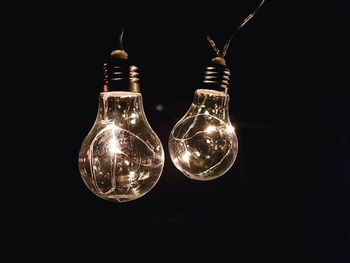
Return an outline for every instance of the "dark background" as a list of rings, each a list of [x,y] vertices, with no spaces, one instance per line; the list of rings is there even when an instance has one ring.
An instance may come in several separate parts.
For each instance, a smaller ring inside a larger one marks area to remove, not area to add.
[[[144,247],[152,254],[159,254],[163,246],[167,247],[170,257],[187,252],[199,258],[228,256],[230,260],[241,258],[238,262],[251,262],[255,259],[301,262],[349,262],[349,218],[350,156],[348,76],[349,72],[349,1],[337,0],[326,3],[285,1],[268,1],[233,41],[226,57],[231,72],[230,105],[231,120],[235,125],[239,141],[239,155],[234,165],[222,178],[207,182],[199,182],[188,179],[173,166],[168,155],[167,142],[170,131],[177,121],[187,110],[200,83],[204,68],[214,54],[195,20],[196,15],[221,48],[232,31],[257,2],[251,1],[233,1],[228,8],[226,3],[171,4],[109,3],[86,3],[82,5],[43,4],[35,21],[21,31],[21,38],[30,44],[32,60],[39,66],[31,66],[37,78],[29,108],[36,111],[35,125],[27,129],[38,136],[32,147],[41,152],[40,157],[28,153],[31,165],[25,166],[39,174],[31,181],[30,196],[35,197],[24,216],[28,224],[24,228],[31,236],[43,232],[38,236],[44,245],[64,238],[58,246],[48,246],[47,251],[55,250],[57,257],[67,251],[76,251],[76,246],[82,245],[81,255],[97,254],[108,255],[107,251],[123,251],[125,245],[134,250],[133,256],[137,256]],[[139,200],[120,204],[105,201],[94,196],[85,186],[79,175],[77,160],[80,144],[93,124],[97,109],[98,95],[102,88],[102,66],[117,44],[117,36],[122,23],[125,29],[124,44],[129,56],[140,69],[145,112],[151,125],[163,142],[166,160],[162,176],[152,191]],[[155,109],[160,103],[165,109],[160,112]]]

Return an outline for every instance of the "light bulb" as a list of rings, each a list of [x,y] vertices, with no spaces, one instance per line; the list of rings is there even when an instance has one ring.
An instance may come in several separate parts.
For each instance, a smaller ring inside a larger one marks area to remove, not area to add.
[[[207,68],[203,83],[203,89],[196,89],[194,96],[194,101],[187,112],[174,127],[171,132],[169,139],[169,149],[171,160],[178,169],[188,177],[192,179],[205,181],[214,179],[219,177],[229,170],[233,164],[236,158],[238,150],[238,143],[234,128],[231,124],[228,111],[229,97],[227,93],[227,89],[229,82],[229,71],[226,67],[223,58],[214,58],[212,64]]]
[[[97,117],[93,126],[89,133],[82,143],[79,154],[79,166],[81,177],[89,189],[98,196],[104,199],[122,202],[134,200],[143,196],[153,188],[160,177],[164,164],[164,151],[160,140],[150,126],[145,115],[142,102],[142,96],[138,89],[138,75],[136,66],[130,66],[127,55],[123,50],[113,51],[110,63],[105,68],[105,82],[104,91],[99,94],[99,105]],[[125,89],[130,91],[109,91],[112,90],[121,90]]]

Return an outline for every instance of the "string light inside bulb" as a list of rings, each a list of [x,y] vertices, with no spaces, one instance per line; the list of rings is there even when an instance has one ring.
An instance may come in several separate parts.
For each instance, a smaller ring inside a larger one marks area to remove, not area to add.
[[[257,8],[250,14],[246,17],[242,23],[231,36],[221,51],[206,31],[204,27],[200,24],[207,37],[209,43],[217,55],[211,61],[210,65],[206,67],[201,89],[196,90],[193,102],[186,114],[178,122],[173,128],[169,137],[169,148],[170,156],[175,166],[188,177],[192,179],[205,181],[214,179],[220,177],[229,170],[235,161],[238,150],[238,142],[234,128],[231,124],[229,117],[228,109],[229,95],[227,95],[230,77],[230,71],[226,66],[225,56],[230,43],[237,33],[255,14],[266,0],[262,0]]]
[[[211,133],[216,130],[216,127],[211,125],[209,125],[205,130],[206,133]]]
[[[82,178],[89,189],[98,196],[107,200],[123,202],[134,200],[140,198],[152,189],[160,177],[164,164],[164,153],[161,141],[149,125],[143,109],[142,97],[139,88],[138,68],[130,64],[127,53],[123,50],[122,39],[123,29],[119,39],[119,49],[112,51],[109,63],[104,64],[104,82],[103,91],[99,96],[99,108],[95,123],[83,142],[79,154],[79,167]]]

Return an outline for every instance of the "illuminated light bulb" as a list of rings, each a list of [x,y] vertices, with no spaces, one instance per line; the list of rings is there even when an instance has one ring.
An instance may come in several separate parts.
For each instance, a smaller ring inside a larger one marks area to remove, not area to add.
[[[234,128],[231,124],[228,111],[229,101],[229,96],[227,93],[230,71],[226,68],[224,59],[221,57],[217,57],[212,60],[212,64],[207,67],[203,82],[203,89],[196,89],[194,96],[194,101],[187,112],[174,127],[171,132],[169,139],[169,149],[171,160],[178,169],[189,178],[202,181],[215,179],[221,176],[229,170],[233,164],[236,158],[238,150],[238,143]]]
[[[100,92],[98,113],[94,124],[81,146],[79,154],[79,168],[82,179],[92,192],[103,199],[122,202],[134,200],[140,198],[152,189],[160,178],[164,164],[164,151],[160,140],[150,126],[145,115],[142,102],[142,96],[139,90],[137,67],[131,66],[127,57],[127,53],[122,50],[112,51],[110,62],[104,66],[105,81],[104,92]]]

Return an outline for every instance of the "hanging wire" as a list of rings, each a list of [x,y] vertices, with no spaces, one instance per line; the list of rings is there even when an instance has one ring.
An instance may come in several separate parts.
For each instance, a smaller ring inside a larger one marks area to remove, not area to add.
[[[120,29],[118,33],[117,45],[117,49],[124,51],[124,47],[123,42],[125,19],[124,20],[123,10],[126,9],[122,6],[123,7],[118,10],[118,23],[120,27]]]
[[[233,33],[229,39],[224,46],[222,53],[222,57],[225,57],[226,54],[230,44],[232,40],[237,34],[241,29],[242,28],[246,25],[248,21],[252,19],[261,7],[264,4],[265,0],[262,0],[259,5],[255,8],[255,10],[246,17],[242,23]]]
[[[207,39],[209,43],[213,49],[217,56],[220,56],[220,51],[218,47],[217,47],[215,43],[210,36],[206,29],[200,21],[198,17],[196,17],[197,22],[204,34],[205,34]]]
[[[252,19],[264,3],[267,0],[262,0],[259,4],[243,21],[236,29],[232,34],[224,46],[222,52],[219,49],[213,40],[210,36],[205,28],[198,18],[197,17],[197,21],[204,34],[205,34],[207,39],[209,43],[213,49],[217,56],[224,58],[226,54],[231,42],[235,37],[240,30],[246,25],[248,21]]]
[[[121,26],[120,33],[118,36],[118,49],[123,50],[124,50],[123,42],[124,28],[125,27]]]

